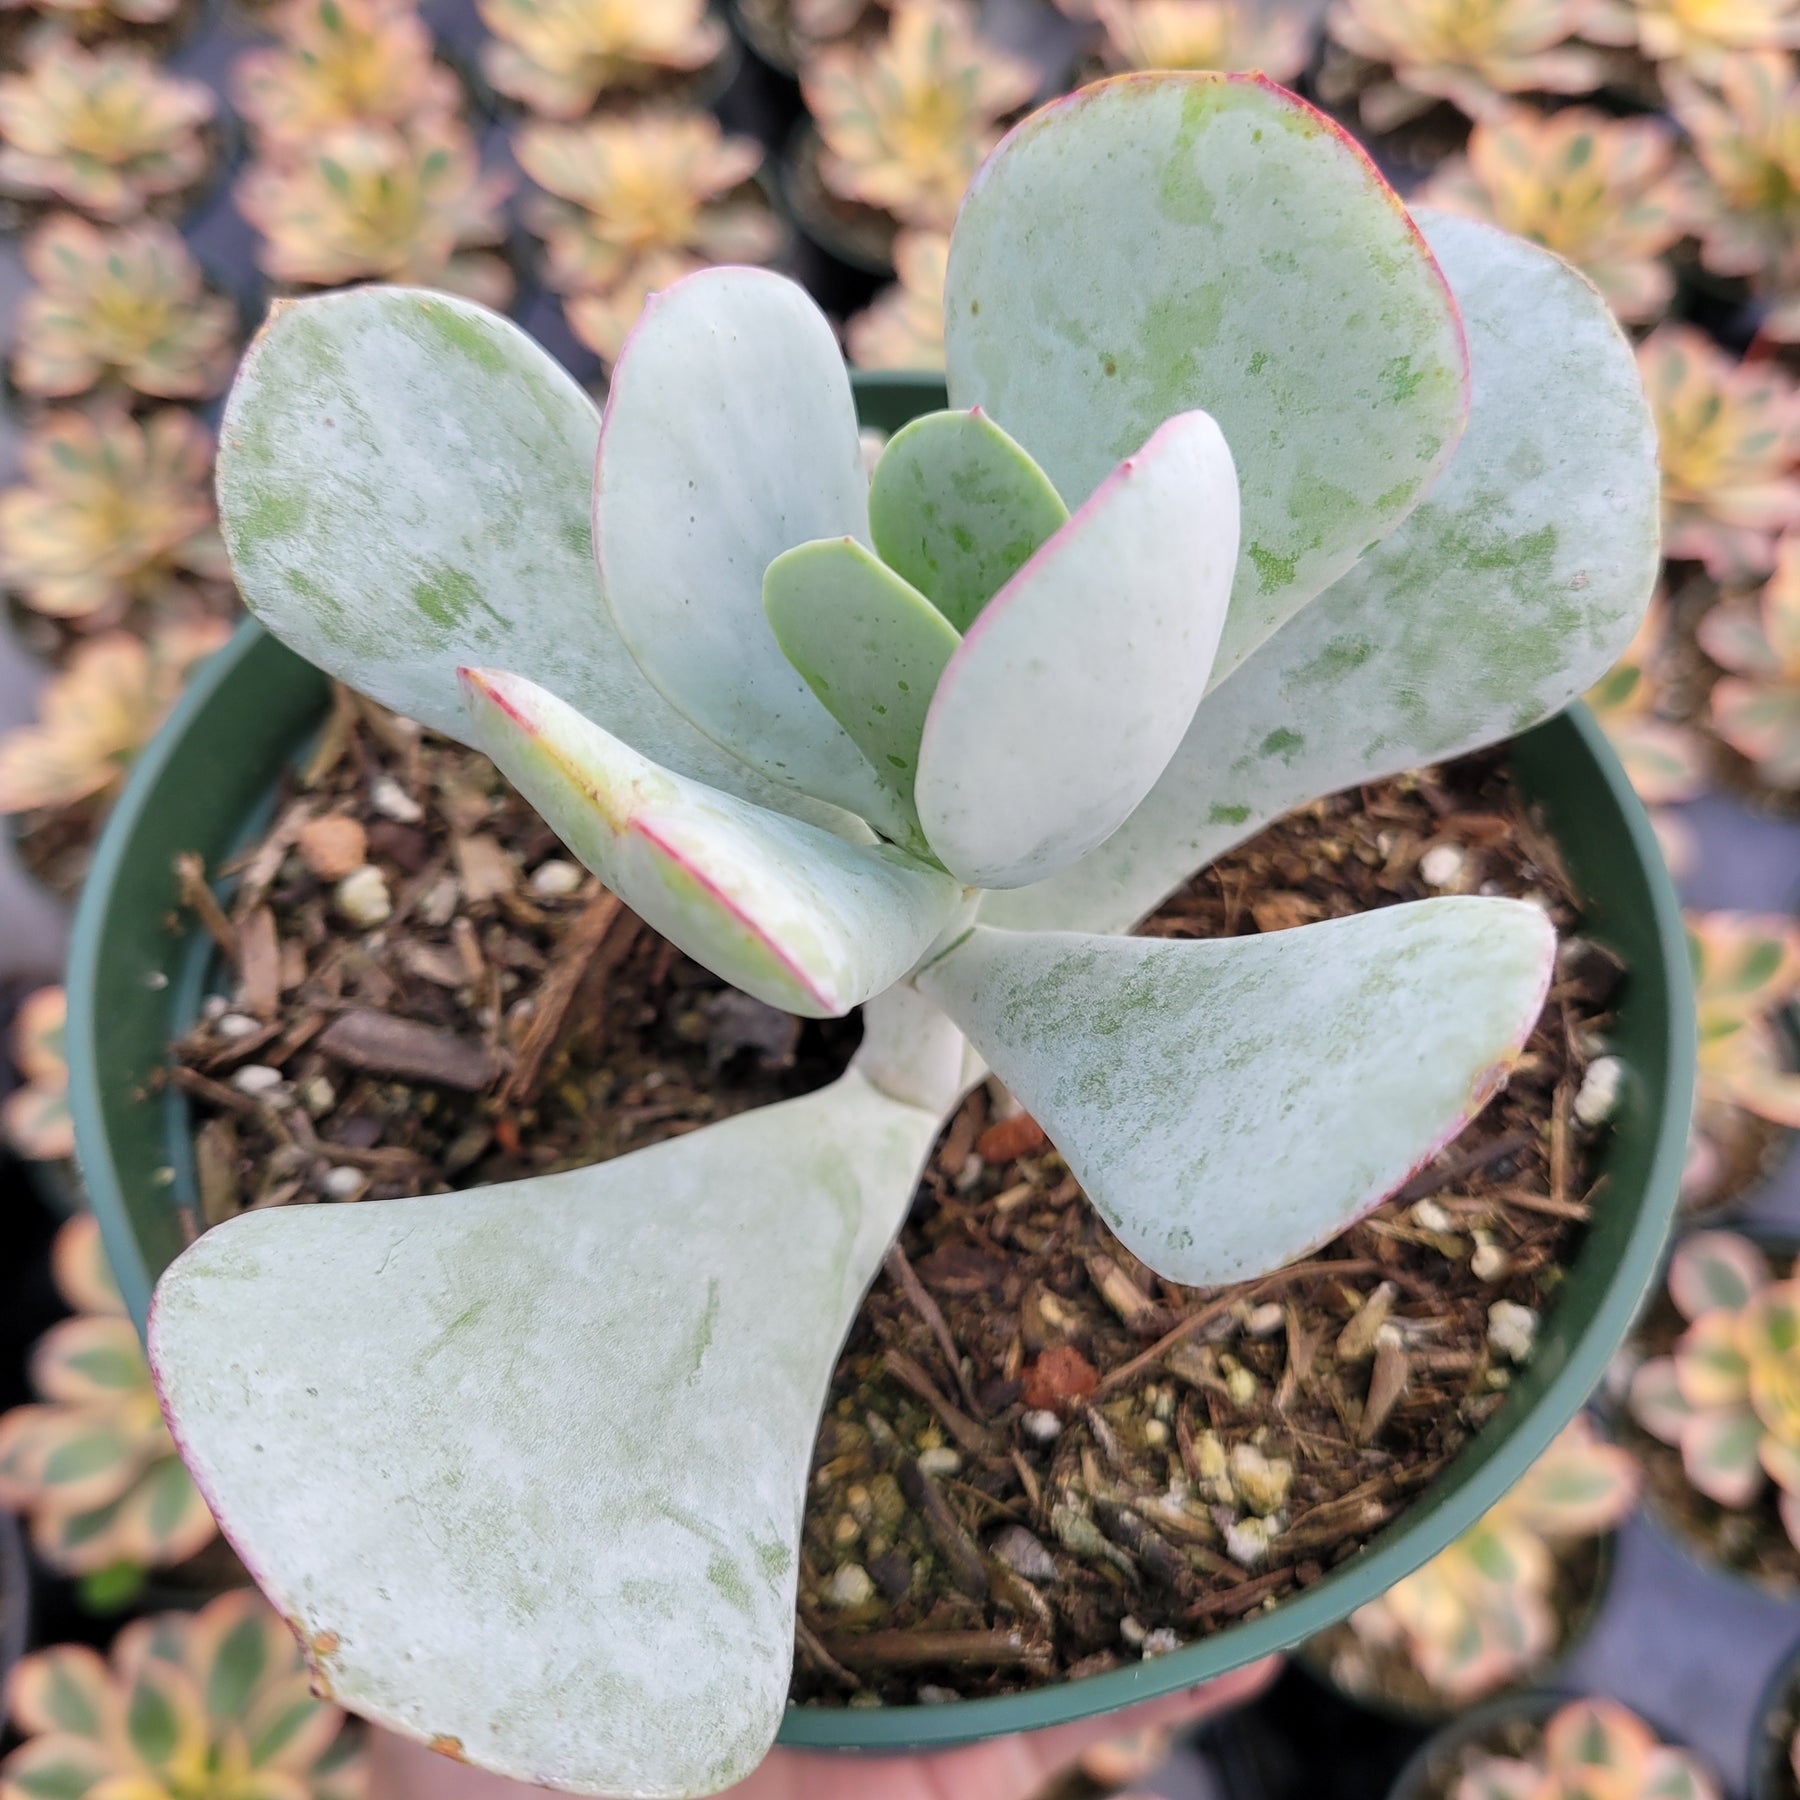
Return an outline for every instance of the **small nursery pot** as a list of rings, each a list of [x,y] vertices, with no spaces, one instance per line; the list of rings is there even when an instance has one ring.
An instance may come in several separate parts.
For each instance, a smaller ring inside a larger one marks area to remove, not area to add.
[[[1749,1800],[1792,1800],[1798,1783],[1791,1762],[1791,1744],[1800,1725],[1800,1643],[1780,1663],[1764,1690],[1758,1708],[1755,1735],[1751,1748]]]
[[[1539,1690],[1496,1698],[1461,1714],[1423,1743],[1405,1763],[1389,1791],[1387,1800],[1429,1800],[1450,1792],[1458,1763],[1467,1751],[1478,1746],[1506,1747],[1499,1742],[1510,1726],[1524,1733],[1536,1733],[1566,1702],[1566,1696]]]
[[[1627,966],[1613,1046],[1632,1072],[1602,1158],[1606,1197],[1541,1330],[1536,1354],[1494,1416],[1437,1482],[1369,1546],[1298,1596],[1169,1655],[1083,1680],[1009,1696],[872,1710],[789,1708],[780,1741],[815,1748],[879,1751],[957,1744],[1100,1714],[1210,1679],[1320,1632],[1384,1590],[1464,1533],[1537,1459],[1597,1385],[1658,1265],[1675,1205],[1691,1099],[1694,1047],[1687,953],[1676,899],[1644,814],[1613,754],[1584,708],[1578,707],[1513,742],[1512,768],[1524,791],[1542,807],[1587,904],[1584,930],[1616,950]],[[199,1005],[212,945],[178,914],[174,856],[194,851],[215,867],[265,815],[279,772],[314,730],[326,705],[326,678],[249,623],[199,674],[136,768],[101,841],[76,923],[69,975],[68,1053],[80,1158],[115,1269],[133,1314],[142,1322],[154,1279],[182,1248],[181,1171],[193,1168],[185,1107],[177,1097],[150,1095],[148,1084]],[[940,379],[857,375],[862,422],[888,431],[946,402]]]

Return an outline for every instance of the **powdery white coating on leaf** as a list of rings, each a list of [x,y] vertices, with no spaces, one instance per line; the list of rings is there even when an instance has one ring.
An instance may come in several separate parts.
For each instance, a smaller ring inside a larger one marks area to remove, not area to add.
[[[1466,413],[1466,357],[1453,301],[1404,208],[1352,139],[1306,103],[1258,76],[1164,73],[1116,77],[1049,105],[1012,131],[973,180],[952,236],[945,300],[947,381],[953,406],[980,405],[1036,458],[1067,503],[1076,505],[1166,417],[1197,407],[1215,415],[1238,462],[1244,502],[1242,553],[1214,682],[1403,519],[1450,455]]]
[[[904,818],[848,735],[816,701],[776,643],[763,610],[763,574],[776,555],[814,539],[848,536],[868,545],[867,484],[848,375],[830,325],[801,287],[767,271],[728,266],[699,271],[651,298],[625,345],[611,380],[594,477],[593,534],[603,586],[618,630],[651,681],[695,726],[773,780],[856,812],[902,837]]]
[[[749,1774],[776,1734],[789,1680],[799,1535],[811,1446],[841,1336],[904,1214],[939,1116],[883,1098],[853,1069],[832,1087],[588,1169],[446,1196],[244,1214],[200,1238],[159,1283],[150,1328],[151,1358],[182,1450],[235,1545],[279,1610],[299,1627],[339,1702],[418,1740],[457,1738],[465,1759],[517,1780],[615,1797],[707,1795]]]
[[[1123,930],[1204,865],[1300,802],[1504,739],[1558,712],[1610,668],[1633,635],[1653,590],[1658,564],[1659,489],[1655,431],[1628,344],[1593,287],[1555,256],[1480,223],[1423,212],[1419,218],[1464,307],[1475,374],[1470,427],[1448,470],[1405,524],[1279,633],[1203,704],[1169,770],[1136,814],[1090,859],[1039,887],[990,899],[983,915],[995,925]]]
[[[1205,688],[1223,625],[1238,541],[1238,490],[1231,452],[1210,416],[1190,411],[1162,423],[985,607],[944,669],[925,721],[914,797],[925,834],[938,860],[968,884],[1004,889],[1040,879],[1084,856],[1118,828],[1153,786],[1182,740]]]
[[[1441,898],[1258,937],[1187,942],[977,929],[915,978],[1049,1134],[1103,1217],[1133,1252],[1162,1277],[1206,1287],[1257,1277],[1327,1240],[1384,1197],[1466,1124],[1498,1089],[1542,1008],[1554,956],[1554,933],[1541,909],[1509,899]]]
[[[889,846],[863,846],[661,769],[539,687],[508,673],[464,671],[474,738],[579,859],[655,929],[725,980],[773,1006],[806,1016],[837,1016],[901,978],[930,946],[963,899],[958,883]]]
[[[683,773],[761,800],[778,791],[693,728],[649,685],[612,628],[592,561],[588,507],[600,418],[590,399],[550,355],[506,319],[466,301],[423,290],[370,287],[277,305],[244,361],[223,417],[218,463],[219,512],[235,575],[249,608],[275,635],[332,675],[454,739],[468,733],[455,672],[462,663],[492,661],[547,685],[647,755]]]

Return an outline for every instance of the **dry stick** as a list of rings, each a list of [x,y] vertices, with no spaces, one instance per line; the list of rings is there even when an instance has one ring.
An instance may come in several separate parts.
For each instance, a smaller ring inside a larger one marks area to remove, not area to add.
[[[922,1517],[928,1532],[944,1558],[954,1584],[972,1599],[985,1599],[989,1592],[990,1581],[982,1554],[936,1485],[911,1457],[902,1453],[897,1460],[898,1483],[905,1498]]]
[[[1500,1204],[1520,1207],[1524,1210],[1566,1220],[1585,1222],[1591,1218],[1592,1207],[1585,1202],[1538,1195],[1522,1189],[1503,1189],[1495,1197]]]
[[[174,858],[174,868],[179,884],[179,897],[182,905],[192,910],[204,928],[233,965],[237,964],[239,953],[238,933],[220,905],[206,880],[204,860],[196,853],[184,851]]]
[[[914,1270],[900,1243],[896,1241],[890,1249],[884,1264],[887,1273],[926,1323],[955,1378],[971,1413],[980,1419],[984,1412],[975,1395],[953,1335],[941,1310]]]
[[[1374,1273],[1393,1274],[1371,1259],[1343,1259],[1295,1263],[1247,1287],[1229,1290],[1189,1315],[1139,1355],[1109,1372],[1098,1384],[1094,1397],[1103,1395],[1157,1364],[1172,1347],[1241,1303],[1251,1304],[1290,1281],[1318,1276],[1341,1276]]]
[[[851,1690],[861,1689],[861,1682],[830,1655],[821,1639],[801,1616],[796,1615],[795,1622],[796,1641],[802,1651],[822,1673],[839,1685]]]
[[[1248,1610],[1268,1594],[1295,1577],[1295,1568],[1290,1565],[1247,1581],[1221,1593],[1205,1597],[1185,1609],[1183,1618],[1192,1621],[1220,1613],[1233,1614]]]
[[[1006,1446],[1000,1436],[970,1418],[940,1393],[924,1369],[902,1351],[889,1347],[884,1352],[884,1363],[888,1372],[930,1406],[962,1449],[973,1455],[991,1457],[1001,1454]]]
[[[1553,1100],[1550,1135],[1551,1198],[1559,1203],[1567,1204],[1569,1166],[1570,1108],[1573,1093],[1567,1080],[1558,1083]]]
[[[592,897],[568,930],[540,984],[535,1011],[498,1098],[507,1107],[530,1105],[537,1095],[550,1052],[560,1040],[573,999],[588,968],[624,908],[616,895],[604,889]]]
[[[1031,1639],[1017,1629],[920,1631],[892,1629],[861,1634],[835,1633],[826,1641],[832,1654],[845,1665],[895,1669],[929,1665],[978,1668],[1025,1664],[1047,1669],[1053,1657],[1050,1643]]]

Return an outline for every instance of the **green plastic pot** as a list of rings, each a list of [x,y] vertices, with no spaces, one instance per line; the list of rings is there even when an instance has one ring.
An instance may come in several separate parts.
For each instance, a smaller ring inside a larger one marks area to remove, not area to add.
[[[1796,1646],[1782,1661],[1766,1685],[1761,1696],[1751,1751],[1749,1800],[1792,1800],[1796,1787],[1796,1776],[1790,1762],[1790,1745],[1796,1726],[1800,1724],[1800,1645]]]
[[[1691,1100],[1695,1043],[1690,980],[1678,905],[1643,810],[1593,719],[1580,706],[1514,741],[1512,765],[1524,789],[1541,805],[1587,904],[1586,931],[1611,946],[1627,963],[1613,1043],[1632,1073],[1604,1153],[1605,1199],[1542,1329],[1534,1362],[1517,1377],[1501,1409],[1430,1489],[1368,1547],[1304,1593],[1176,1653],[1076,1682],[1011,1696],[882,1710],[789,1709],[780,1740],[817,1749],[888,1750],[951,1745],[1091,1716],[1191,1685],[1295,1644],[1348,1615],[1465,1532],[1547,1446],[1593,1391],[1657,1268],[1675,1206]],[[202,997],[212,946],[178,909],[173,857],[192,850],[215,866],[267,817],[279,773],[318,726],[327,700],[325,677],[249,623],[201,671],[135,769],[100,842],[76,922],[69,974],[68,1054],[79,1158],[125,1298],[141,1326],[155,1278],[183,1247],[182,1211],[195,1194],[186,1105],[150,1089],[170,1042],[190,1024]],[[888,431],[946,402],[940,381],[902,376],[857,377],[863,423]]]
[[[1454,1791],[1454,1777],[1463,1757],[1470,1749],[1493,1744],[1510,1726],[1518,1725],[1534,1732],[1549,1722],[1569,1697],[1543,1690],[1499,1697],[1467,1711],[1429,1737],[1404,1764],[1388,1793],[1387,1800],[1431,1800]]]

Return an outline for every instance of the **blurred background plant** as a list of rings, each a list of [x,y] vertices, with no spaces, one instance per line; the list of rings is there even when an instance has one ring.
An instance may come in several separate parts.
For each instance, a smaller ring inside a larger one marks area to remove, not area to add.
[[[1526,1756],[1502,1756],[1478,1750],[1466,1758],[1452,1800],[1600,1800],[1720,1800],[1720,1790],[1710,1774],[1691,1753],[1662,1743],[1652,1729],[1628,1709],[1608,1700],[1580,1699],[1563,1706],[1544,1725],[1538,1745]]]
[[[719,59],[730,40],[722,22],[708,15],[703,0],[661,0],[650,6],[639,0],[478,0],[481,16],[493,38],[482,49],[482,67],[495,88],[542,117],[570,121],[586,115],[603,93],[663,88]]]
[[[11,1058],[24,1084],[0,1103],[0,1134],[17,1155],[29,1161],[60,1162],[74,1154],[73,1124],[68,1102],[68,1073],[64,1050],[66,996],[60,985],[37,989],[21,1003],[12,1023]],[[0,768],[5,760],[4,740],[0,740]]]

